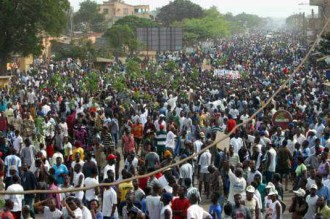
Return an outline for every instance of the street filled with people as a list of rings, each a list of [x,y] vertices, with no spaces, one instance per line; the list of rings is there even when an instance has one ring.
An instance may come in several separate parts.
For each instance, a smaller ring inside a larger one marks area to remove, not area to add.
[[[9,85],[0,91],[0,161],[1,191],[13,192],[41,190],[52,190],[48,193],[16,194],[3,194],[1,218],[40,218],[111,219],[123,218],[178,219],[262,218],[283,219],[285,213],[295,219],[330,218],[330,164],[329,159],[330,137],[330,100],[324,84],[326,80],[325,74],[312,57],[295,71],[310,47],[288,32],[279,32],[270,37],[260,31],[220,40],[207,50],[196,47],[194,52],[161,52],[153,59],[146,57],[139,62],[139,72],[133,77],[129,72],[129,66],[119,60],[108,64],[104,70],[96,71],[90,62],[80,62],[70,58],[60,61],[37,59],[27,72],[13,70]],[[228,145],[222,142],[200,153],[206,147],[216,141],[217,136],[231,133]],[[272,99],[272,94],[290,77],[289,83]],[[277,123],[274,119],[277,115],[284,112],[291,117],[287,119],[281,117]],[[285,203],[283,197],[289,193],[292,197],[291,203]],[[161,168],[165,170],[147,177],[143,176]],[[116,182],[115,186],[105,186],[99,184]],[[266,107],[249,120],[262,106]],[[59,190],[66,190],[62,193],[51,193]],[[91,186],[95,188],[85,190],[82,188]],[[70,192],[74,187],[82,190]],[[172,164],[179,164],[168,168]]]

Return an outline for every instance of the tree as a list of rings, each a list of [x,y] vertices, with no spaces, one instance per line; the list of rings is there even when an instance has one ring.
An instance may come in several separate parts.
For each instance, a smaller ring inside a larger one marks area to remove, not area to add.
[[[81,39],[77,41],[72,41],[71,44],[62,44],[55,41],[52,41],[52,49],[51,47],[52,52],[55,56],[55,60],[60,60],[64,59],[68,57],[83,60],[90,60],[96,58],[97,54],[97,52],[94,45],[90,40],[85,39]]]
[[[131,30],[135,31],[136,28],[151,27],[158,27],[159,25],[158,23],[149,19],[143,18],[138,17],[133,15],[129,15],[119,19],[119,21],[118,19],[114,25],[126,25],[130,27],[131,29]]]
[[[219,13],[215,7],[209,9],[204,11],[204,17],[200,18],[186,19],[179,23],[174,24],[180,26],[184,29],[184,41],[189,44],[208,39],[215,39],[229,35],[229,31],[228,22],[224,18],[224,16]]]
[[[323,36],[322,35],[322,39],[319,44],[319,50],[322,54],[327,55],[329,55],[330,53],[330,34],[329,32]]]
[[[171,2],[167,5],[163,6],[160,10],[158,15],[157,16],[156,20],[158,20],[164,25],[170,25],[176,21],[181,21],[185,19],[198,18],[202,17],[203,15],[203,11],[200,5],[195,4],[188,0],[173,0],[175,1]]]
[[[298,31],[298,30],[302,30],[303,26],[305,25],[303,24],[307,22],[305,17],[303,13],[299,13],[301,14],[296,14],[292,15],[287,18],[286,19],[286,24],[288,28]]]
[[[0,37],[0,74],[6,74],[6,64],[12,54],[19,54],[25,56],[30,54],[39,55],[42,49],[42,34],[56,35],[60,34],[65,27],[66,23],[66,12],[69,8],[70,4],[67,0],[45,1],[39,0],[0,0],[0,28],[1,32]]]
[[[130,52],[131,53],[137,49],[138,45],[138,43],[134,33],[128,25],[115,25],[106,31],[105,35],[107,38],[110,46],[117,61],[119,56],[119,55],[125,53],[127,47]]]
[[[83,28],[86,32],[89,31],[101,32],[104,31],[105,27],[105,22],[104,24],[105,19],[104,14],[99,13],[98,10],[98,6],[96,2],[90,0],[86,0],[80,3],[80,8],[74,15],[74,22],[78,27]]]
[[[260,25],[262,25],[264,20],[258,16],[257,15],[242,13],[235,16],[235,20],[241,23],[246,28],[251,28],[260,27]]]

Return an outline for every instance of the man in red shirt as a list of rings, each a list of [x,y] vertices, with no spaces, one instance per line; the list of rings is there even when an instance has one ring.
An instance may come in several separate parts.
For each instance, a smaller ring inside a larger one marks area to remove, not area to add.
[[[190,204],[189,200],[185,196],[186,191],[185,187],[179,185],[178,192],[179,197],[172,200],[172,207],[173,215],[173,219],[183,219],[187,218],[187,209],[189,208]]]
[[[0,214],[0,218],[3,219],[5,218],[10,219],[14,219],[14,216],[11,212],[12,208],[13,210],[14,205],[13,201],[10,200],[10,199],[6,199],[8,200],[5,200],[5,205],[3,210]]]
[[[7,128],[7,118],[5,117],[3,112],[1,112],[0,115],[0,131],[4,133],[5,134],[6,134]]]
[[[233,119],[231,115],[228,115],[228,118],[226,132],[228,133],[232,131],[236,125],[237,123],[236,124],[236,120]]]

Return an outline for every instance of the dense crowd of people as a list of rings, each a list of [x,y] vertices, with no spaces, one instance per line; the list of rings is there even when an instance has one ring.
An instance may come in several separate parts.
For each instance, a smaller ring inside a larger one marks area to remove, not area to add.
[[[127,90],[119,90],[115,85],[116,75],[110,79],[109,75],[125,74],[125,63],[111,63],[106,71],[98,74],[98,89],[96,93],[82,89],[82,79],[92,73],[92,66],[86,63],[78,65],[74,59],[57,62],[50,60],[38,60],[28,72],[15,71],[7,88],[0,89],[0,172],[2,189],[11,192],[42,190],[59,190],[95,186],[91,189],[72,192],[39,194],[8,194],[3,197],[4,207],[0,218],[34,218],[38,213],[47,219],[69,218],[84,219],[148,218],[152,219],[257,218],[283,219],[283,212],[289,211],[294,219],[330,218],[330,181],[328,156],[330,144],[330,110],[329,97],[323,84],[325,77],[312,60],[294,75],[290,75],[306,53],[308,48],[288,33],[278,33],[271,38],[262,33],[253,33],[220,41],[207,52],[198,50],[192,53],[160,53],[155,62],[147,59],[141,61],[141,72],[163,69],[163,75],[180,84],[143,77],[134,80],[127,75],[123,82]],[[217,134],[230,132],[240,123],[245,124],[234,131],[230,138],[228,147],[212,147],[191,159],[153,175],[123,182],[121,180],[143,175],[177,162],[197,153],[215,141]],[[274,124],[271,118],[280,110],[287,110],[293,117],[286,127]],[[272,95],[289,76],[293,76],[286,87],[256,116],[248,120]],[[213,74],[215,69],[237,70],[242,73],[240,78],[219,77]],[[53,74],[60,74],[64,84],[62,88],[51,83]],[[284,193],[294,192],[290,207],[283,202]],[[97,186],[101,183],[119,182],[117,186]],[[148,98],[136,97],[136,93],[145,94]],[[174,68],[168,68],[168,63],[174,63]]]

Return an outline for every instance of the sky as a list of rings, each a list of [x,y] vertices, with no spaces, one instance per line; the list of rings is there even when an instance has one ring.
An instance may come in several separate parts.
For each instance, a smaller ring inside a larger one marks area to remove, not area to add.
[[[208,8],[212,6],[216,6],[221,13],[225,13],[230,12],[235,15],[243,12],[251,14],[255,14],[262,17],[268,17],[285,18],[293,14],[305,12],[306,15],[311,14],[311,8],[317,13],[317,7],[312,7],[308,5],[309,0],[190,0],[193,2],[200,5],[204,8]],[[150,5],[151,9],[152,10],[156,8],[161,7],[169,3],[171,0],[124,0],[125,3],[136,5],[137,4],[143,4]],[[79,9],[79,2],[82,2],[84,0],[69,0],[75,11]],[[104,0],[94,0],[98,3],[102,3]]]

